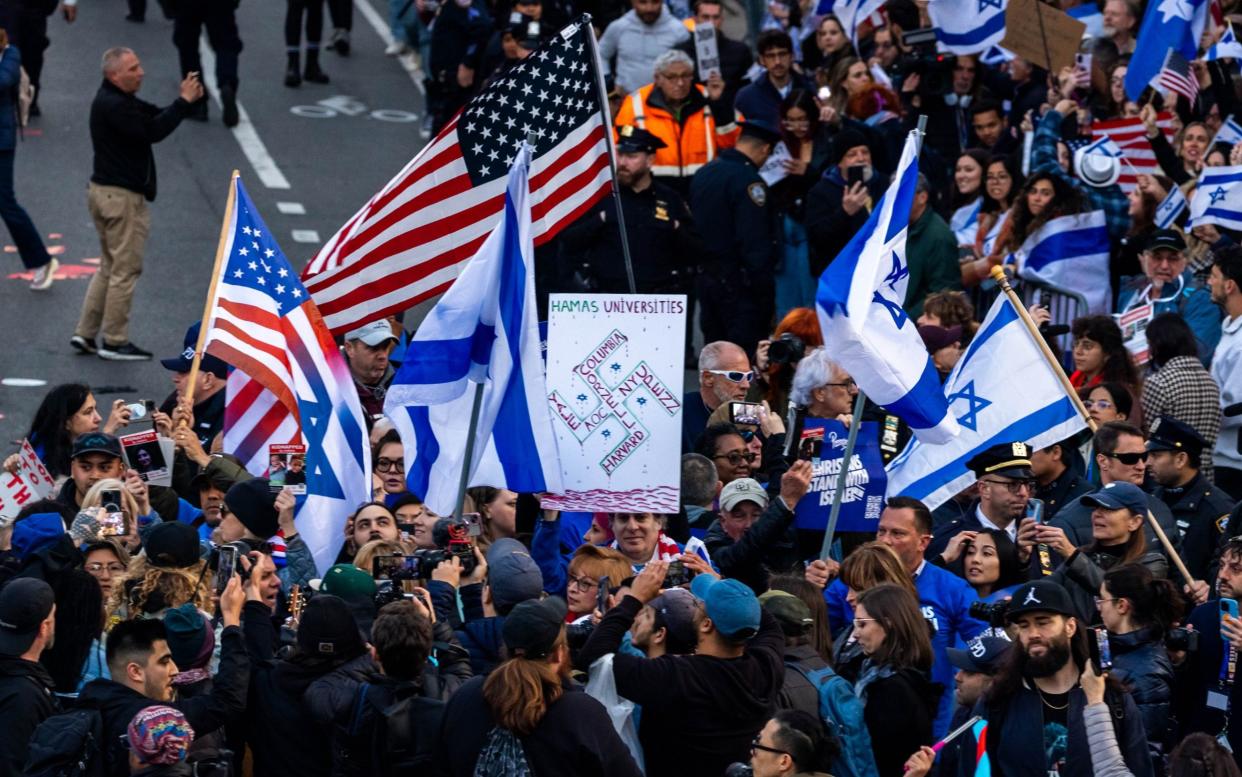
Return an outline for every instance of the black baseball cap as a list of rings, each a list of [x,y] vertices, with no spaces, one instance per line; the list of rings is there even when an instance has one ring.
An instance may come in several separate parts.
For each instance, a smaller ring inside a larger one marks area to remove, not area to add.
[[[967,642],[965,649],[949,648],[945,651],[951,665],[964,671],[991,675],[996,673],[1000,663],[1013,645],[1008,638],[996,636],[978,636]]]
[[[74,441],[70,458],[75,458],[90,453],[102,453],[117,458],[122,458],[121,444],[116,436],[101,432],[91,432],[78,436]]]
[[[14,578],[0,590],[0,656],[21,656],[31,647],[37,635],[39,627],[49,616],[55,603],[55,596],[52,588],[45,582],[36,578]]]
[[[1169,249],[1181,252],[1186,250],[1187,246],[1181,233],[1174,229],[1157,229],[1150,235],[1144,245],[1144,251],[1150,251],[1161,249]]]
[[[1076,618],[1078,614],[1066,589],[1057,583],[1046,580],[1038,580],[1023,585],[1014,592],[1005,615],[1007,622],[1012,623],[1016,617],[1031,612],[1047,612]]]
[[[144,541],[144,552],[150,565],[161,568],[186,568],[196,566],[200,559],[201,550],[198,533],[190,524],[177,521],[161,523],[152,528]]]
[[[183,350],[178,356],[162,359],[160,363],[167,369],[179,373],[190,372],[201,328],[201,321],[193,323],[186,332],[183,344]],[[205,352],[200,359],[200,371],[208,372],[220,378],[227,378],[228,372],[228,365],[221,359]]]
[[[527,600],[516,605],[504,619],[502,627],[502,638],[511,656],[537,660],[547,657],[551,652],[565,624],[567,605],[563,599],[554,596],[541,600]]]

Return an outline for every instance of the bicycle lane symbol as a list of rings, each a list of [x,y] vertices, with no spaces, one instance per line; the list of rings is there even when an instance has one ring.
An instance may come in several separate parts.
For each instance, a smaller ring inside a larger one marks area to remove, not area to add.
[[[290,108],[291,113],[302,118],[325,119],[340,117],[360,117],[395,123],[412,123],[418,121],[419,115],[412,112],[396,109],[371,109],[364,103],[349,95],[338,95],[318,101],[312,105],[297,105]]]

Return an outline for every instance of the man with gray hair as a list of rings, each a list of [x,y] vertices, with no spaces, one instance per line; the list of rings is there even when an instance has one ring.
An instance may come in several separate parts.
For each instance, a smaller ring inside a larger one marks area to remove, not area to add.
[[[957,239],[945,220],[929,206],[929,185],[925,176],[919,172],[914,198],[910,209],[906,259],[909,274],[903,307],[913,320],[921,315],[926,297],[933,292],[961,289],[961,274],[958,258]]]
[[[712,413],[723,404],[730,401],[740,401],[744,399],[754,377],[749,356],[740,346],[728,341],[708,342],[700,352],[698,361],[699,371],[699,386],[697,392],[692,390],[686,393],[683,399],[683,454],[692,451],[696,441],[705,428]]]
[[[681,458],[681,474],[680,485],[682,506],[686,513],[687,519],[692,535],[702,537],[718,516],[713,510],[713,504],[723,485],[719,480],[717,469],[711,459],[699,453],[685,453]]]
[[[690,37],[689,31],[664,5],[663,0],[631,0],[632,9],[608,25],[599,42],[599,51],[606,73],[612,73],[617,86],[626,91],[636,90],[647,82],[658,56]]]
[[[188,73],[180,84],[178,98],[164,109],[136,98],[145,74],[138,56],[128,48],[118,47],[107,50],[102,58],[103,81],[91,105],[90,130],[94,154],[93,171],[88,188],[88,206],[100,238],[101,256],[99,271],[92,277],[71,343],[78,352],[116,361],[150,360],[152,354],[134,345],[129,338],[129,315],[136,282],[142,271],[143,254],[151,223],[147,203],[156,197],[156,165],[151,145],[169,136],[190,112],[192,104],[203,97],[204,89],[197,72]],[[103,342],[95,343],[101,333]]]

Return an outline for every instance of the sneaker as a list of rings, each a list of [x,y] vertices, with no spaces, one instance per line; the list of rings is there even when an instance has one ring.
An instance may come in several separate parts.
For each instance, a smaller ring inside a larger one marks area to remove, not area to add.
[[[105,342],[98,350],[98,355],[101,359],[116,361],[143,361],[152,359],[151,353],[137,347],[131,341],[118,346],[109,345]]]
[[[345,57],[349,56],[351,50],[350,31],[342,28],[336,28],[333,33],[330,47],[339,55]]]
[[[408,44],[403,41],[395,40],[386,47],[384,53],[388,56],[401,56],[410,52],[411,50]]]
[[[98,350],[94,339],[88,339],[80,335],[76,334],[72,336],[70,343],[72,347],[82,355],[95,355]]]
[[[227,84],[220,89],[220,96],[223,108],[223,114],[222,118],[225,126],[231,128],[236,126],[239,122],[239,114],[236,96],[236,88]]]
[[[30,288],[35,291],[43,291],[49,289],[53,283],[55,273],[59,266],[59,261],[53,257],[44,265],[36,269]]]

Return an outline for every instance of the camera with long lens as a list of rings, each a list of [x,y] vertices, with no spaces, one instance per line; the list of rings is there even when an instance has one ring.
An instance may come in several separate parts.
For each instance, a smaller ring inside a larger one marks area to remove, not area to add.
[[[1200,632],[1185,628],[1175,628],[1169,630],[1164,639],[1165,648],[1170,651],[1193,652],[1198,652]]]
[[[992,603],[977,601],[970,604],[968,612],[971,617],[985,622],[995,628],[1005,628],[1006,624],[1006,614],[1009,607],[1009,601],[1004,601]]]
[[[725,777],[753,777],[753,768],[748,764],[740,762],[736,762],[729,765],[724,773]]]
[[[461,519],[450,517],[438,519],[433,527],[432,538],[438,550],[446,551],[448,555],[438,559],[432,564],[431,569],[450,556],[458,558],[461,564],[463,576],[471,574],[476,566],[474,551],[474,545],[469,526]],[[435,550],[425,551],[431,556]],[[430,578],[430,572],[425,577]]]
[[[922,28],[903,33],[902,42],[911,52],[900,57],[894,65],[896,75],[904,79],[912,74],[917,74],[920,78],[918,93],[924,96],[943,96],[952,90],[953,71],[956,65],[956,55],[937,52],[935,32],[934,28]]]
[[[806,349],[804,341],[795,334],[787,332],[782,334],[778,338],[770,342],[768,352],[768,361],[774,365],[794,365],[803,358]]]

